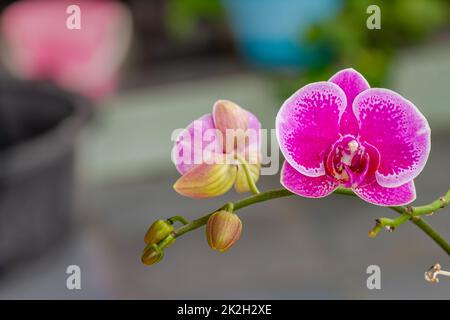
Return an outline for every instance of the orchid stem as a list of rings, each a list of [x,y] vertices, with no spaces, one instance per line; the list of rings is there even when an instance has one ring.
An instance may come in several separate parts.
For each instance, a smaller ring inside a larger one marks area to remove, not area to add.
[[[184,225],[186,225],[190,222],[188,220],[181,216],[173,216],[166,220],[168,221],[172,224],[177,221]]]
[[[411,221],[433,240],[437,244],[450,256],[450,244],[420,216],[433,213],[448,205],[450,201],[450,189],[446,194],[438,199],[426,205],[414,207],[410,206],[394,206],[388,207],[401,215],[397,219],[382,218],[378,219],[376,227],[371,231],[376,231],[375,236],[384,226],[395,228],[407,221]],[[233,203],[229,203],[223,206],[219,209],[231,208],[235,211],[257,203],[279,198],[295,195],[287,189],[282,188],[264,192],[256,194]],[[215,211],[188,223],[173,231],[172,235],[177,238],[189,232],[199,228],[206,224],[209,218]],[[339,188],[333,193],[343,195],[356,196],[354,192],[349,189]]]
[[[240,163],[244,171],[245,176],[251,192],[256,195],[260,193],[259,189],[258,189],[254,180],[251,174],[250,170],[249,165],[245,159],[241,156],[237,155],[236,157],[237,159]]]
[[[389,207],[393,210],[400,214],[400,216],[394,220],[387,218],[380,218],[376,220],[376,225],[369,233],[369,237],[375,237],[378,233],[378,232],[384,228],[388,228],[389,231],[392,231],[400,225],[410,220],[431,238],[450,256],[450,247],[447,241],[428,224],[421,216],[426,215],[430,215],[448,205],[450,201],[450,191],[449,189],[445,195],[426,205],[420,206],[409,206]]]

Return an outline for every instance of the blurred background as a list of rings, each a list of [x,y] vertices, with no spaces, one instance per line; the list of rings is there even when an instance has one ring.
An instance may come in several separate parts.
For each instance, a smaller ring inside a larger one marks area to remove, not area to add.
[[[353,199],[331,196],[320,201],[298,198],[281,199],[242,210],[243,234],[236,246],[224,255],[209,249],[202,230],[188,234],[167,250],[163,262],[149,268],[140,263],[144,232],[155,219],[181,214],[191,220],[239,196],[233,192],[216,199],[197,201],[177,195],[171,186],[179,175],[170,160],[172,131],[209,112],[215,100],[222,98],[233,100],[259,117],[264,128],[273,129],[275,116],[282,102],[300,87],[312,81],[325,80],[342,68],[352,67],[364,74],[372,86],[390,87],[415,103],[429,120],[432,130],[432,150],[428,164],[416,182],[419,203],[430,202],[449,188],[450,155],[450,3],[446,0],[185,0],[65,1],[38,0],[34,1],[1,1],[0,17],[0,299],[227,299],[437,299],[450,297],[450,279],[443,278],[438,285],[427,284],[422,275],[435,262],[450,270],[450,259],[414,225],[407,223],[393,233],[382,233],[374,240],[366,236],[378,216],[393,216],[389,211]],[[442,234],[450,239],[450,214],[447,209],[427,219]],[[66,289],[66,267],[74,264],[81,267],[81,290]],[[381,268],[381,290],[366,289],[366,268],[373,263]],[[381,30],[366,29],[367,7],[373,3],[381,8]],[[81,10],[81,30],[71,30],[66,27],[68,5],[77,4]],[[263,176],[259,183],[262,190],[279,187],[278,176]]]

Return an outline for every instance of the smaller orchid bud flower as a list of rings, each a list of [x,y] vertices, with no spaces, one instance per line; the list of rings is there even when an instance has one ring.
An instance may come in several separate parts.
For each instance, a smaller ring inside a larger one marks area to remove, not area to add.
[[[159,219],[154,222],[150,227],[145,235],[144,240],[146,244],[156,244],[158,243],[165,238],[172,232],[174,231],[174,229],[173,225],[169,222],[165,220]]]
[[[206,229],[206,235],[208,243],[212,249],[217,250],[224,252],[228,250],[240,237],[242,229],[242,223],[240,219],[236,214],[223,210],[213,213],[207,222]]]
[[[164,253],[163,249],[171,245],[175,242],[175,237],[171,234],[169,234],[157,244],[155,243],[149,243],[144,250],[141,257],[141,261],[145,264],[149,266],[157,263],[162,260],[163,256],[164,258]]]
[[[141,258],[142,263],[149,266],[157,263],[163,259],[164,253],[156,244],[149,244],[144,250],[142,255]]]
[[[177,180],[173,187],[175,191],[182,195],[193,198],[207,198],[219,196],[227,192],[234,186],[236,191],[241,193],[251,191],[255,193],[255,188],[248,183],[250,178],[255,184],[260,175],[261,161],[260,143],[261,139],[261,125],[258,119],[251,113],[232,101],[226,100],[219,100],[214,103],[212,113],[205,115],[191,123],[177,138],[172,153],[172,159],[182,176]],[[244,160],[247,164],[248,170],[243,167]]]

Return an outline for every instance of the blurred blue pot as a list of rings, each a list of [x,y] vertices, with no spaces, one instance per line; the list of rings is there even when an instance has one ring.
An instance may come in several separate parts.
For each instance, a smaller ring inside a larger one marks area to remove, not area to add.
[[[316,47],[309,46],[302,42],[302,37],[311,25],[327,19],[336,14],[341,6],[342,0],[222,0],[230,18],[230,23],[241,51],[249,62],[259,66],[278,69],[289,68],[302,69],[309,65],[316,64],[323,59],[323,53]]]

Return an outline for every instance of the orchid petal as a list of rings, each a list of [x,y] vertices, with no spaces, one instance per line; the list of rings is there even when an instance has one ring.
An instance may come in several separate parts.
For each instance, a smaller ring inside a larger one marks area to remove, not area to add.
[[[228,191],[233,185],[235,183],[237,174],[237,166],[230,164],[206,164],[206,163],[194,167],[177,180],[174,186],[175,191],[185,196],[193,198],[207,198],[221,195]]]
[[[365,186],[359,187],[354,189],[354,192],[362,199],[368,202],[376,205],[385,206],[396,206],[405,205],[410,203],[415,200],[416,196],[415,186],[413,181],[410,181],[398,187],[390,188],[384,187],[380,185],[375,181],[371,184]]]
[[[261,139],[261,131],[260,133],[261,128],[261,124],[257,117],[249,111],[245,111],[248,119],[247,138],[247,143],[246,148],[248,149],[254,147],[255,147],[259,150],[260,149]]]
[[[225,135],[227,129],[239,129],[246,130],[248,127],[248,119],[246,111],[234,102],[227,100],[219,100],[214,103],[213,109],[213,115],[215,126],[220,131]]]
[[[259,149],[252,149],[246,153],[245,158],[252,178],[255,183],[258,181],[260,174],[260,169],[261,167]],[[236,181],[234,187],[237,192],[242,193],[250,191],[250,187],[247,181],[247,177],[243,168],[239,163],[238,168]]]
[[[366,79],[358,72],[351,68],[339,71],[328,80],[338,85],[344,92],[346,96],[347,100],[347,105],[345,111],[342,116],[340,122],[340,130],[341,134],[349,134],[356,135],[358,131],[358,123],[355,117],[352,109],[352,105],[355,98],[358,94],[370,88],[370,86]]]
[[[324,197],[330,194],[338,187],[338,183],[333,179],[326,175],[318,177],[310,177],[306,176],[299,172],[294,168],[286,161],[285,161],[281,171],[281,183],[285,188],[294,193],[301,196],[313,198],[319,198]]]
[[[213,117],[216,130],[217,129],[222,133],[224,152],[230,153],[234,151],[237,147],[239,140],[241,148],[245,148],[246,143],[246,138],[245,134],[248,127],[248,123],[249,119],[247,115],[247,111],[242,108],[233,102],[228,100],[218,100],[213,107]]]
[[[222,152],[222,147],[221,142],[217,137],[217,132],[214,126],[213,118],[211,114],[206,114],[193,122],[179,134],[172,150],[172,159],[178,171],[182,174],[184,174],[195,166],[205,162],[216,153]],[[209,153],[208,150],[212,150]]]
[[[339,86],[330,82],[318,82],[307,85],[300,89],[284,102],[278,113],[276,120],[276,132],[281,151],[288,163],[301,173],[307,176],[314,177],[325,175],[324,159],[327,155],[326,153],[330,147],[339,137],[339,120],[347,104],[345,94]]]
[[[247,178],[243,168],[242,169],[242,165],[239,165],[237,173],[236,183],[235,181],[234,187],[237,192],[242,193],[250,191],[250,187],[247,181]],[[258,163],[259,164],[254,164],[248,165],[250,170],[251,175],[255,183],[257,182],[259,178],[261,165]]]
[[[380,152],[380,165],[376,174],[376,180],[383,187],[398,187],[415,178],[424,168],[430,152],[430,128],[427,121],[414,104],[393,91],[386,89],[368,89],[357,96],[354,101],[353,110],[360,126],[359,132],[360,138],[374,146]]]

